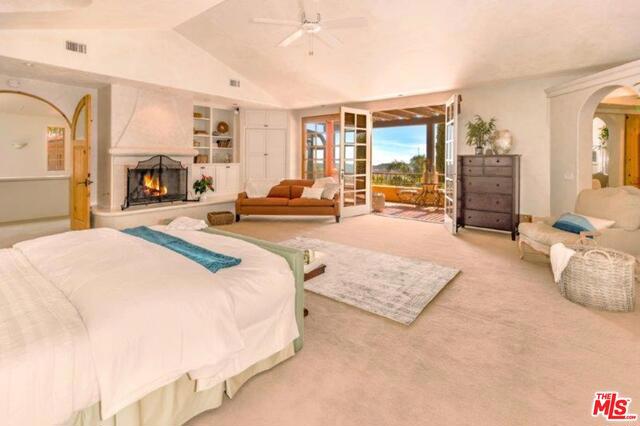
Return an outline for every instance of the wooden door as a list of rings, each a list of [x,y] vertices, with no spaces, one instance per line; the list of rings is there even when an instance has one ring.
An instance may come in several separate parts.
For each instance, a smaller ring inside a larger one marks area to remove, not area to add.
[[[640,115],[629,115],[626,117],[625,136],[625,185],[630,185],[640,187]]]
[[[450,233],[455,234],[457,233],[457,154],[459,98],[459,95],[455,94],[447,101],[445,109],[445,151],[444,155],[445,161],[444,186],[444,226]]]
[[[266,169],[266,178],[272,180],[280,180],[285,178],[286,174],[286,131],[279,129],[270,129],[266,131],[265,149]]]
[[[74,113],[71,129],[72,149],[72,175],[70,181],[71,188],[70,189],[70,226],[72,230],[86,229],[90,227],[90,185],[93,183],[90,178],[90,165],[89,161],[91,146],[91,132],[92,116],[91,95],[86,95],[79,102]]]
[[[266,131],[259,129],[246,129],[245,153],[246,151],[245,158],[246,158],[245,165],[246,169],[245,174],[247,180],[258,180],[266,178],[266,150],[265,145]]]
[[[340,153],[341,217],[347,217],[371,213],[371,145],[372,119],[370,111],[344,107],[341,107],[340,140]]]

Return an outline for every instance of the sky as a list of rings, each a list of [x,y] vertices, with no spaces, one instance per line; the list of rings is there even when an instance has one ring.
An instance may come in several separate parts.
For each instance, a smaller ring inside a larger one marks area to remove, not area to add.
[[[410,158],[418,154],[425,154],[426,145],[426,129],[425,125],[417,125],[413,126],[409,126],[378,128],[373,128],[372,149],[372,164],[375,165],[392,162],[394,160],[409,162]]]

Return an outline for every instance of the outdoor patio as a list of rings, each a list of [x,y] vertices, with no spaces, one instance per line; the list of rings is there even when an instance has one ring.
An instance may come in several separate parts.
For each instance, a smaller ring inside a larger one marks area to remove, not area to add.
[[[443,207],[424,207],[408,204],[391,202],[387,202],[382,212],[376,212],[375,214],[388,217],[421,221],[435,223],[442,223],[444,219]]]

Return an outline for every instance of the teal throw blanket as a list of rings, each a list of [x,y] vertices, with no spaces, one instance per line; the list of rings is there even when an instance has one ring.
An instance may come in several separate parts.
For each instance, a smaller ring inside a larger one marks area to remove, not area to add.
[[[214,252],[165,233],[153,230],[145,226],[124,229],[122,232],[137,237],[141,238],[147,241],[161,246],[180,254],[193,261],[205,267],[210,271],[215,273],[220,269],[235,266],[241,263],[241,259],[228,256]]]

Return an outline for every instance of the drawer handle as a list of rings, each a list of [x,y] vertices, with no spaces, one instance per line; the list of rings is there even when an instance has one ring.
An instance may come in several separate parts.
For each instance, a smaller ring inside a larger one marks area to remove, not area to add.
[[[497,182],[496,187],[499,187],[501,185],[498,183]]]
[[[500,159],[498,159],[497,158],[496,163],[500,163]]]
[[[499,223],[500,221],[500,219],[496,219],[496,223]]]

